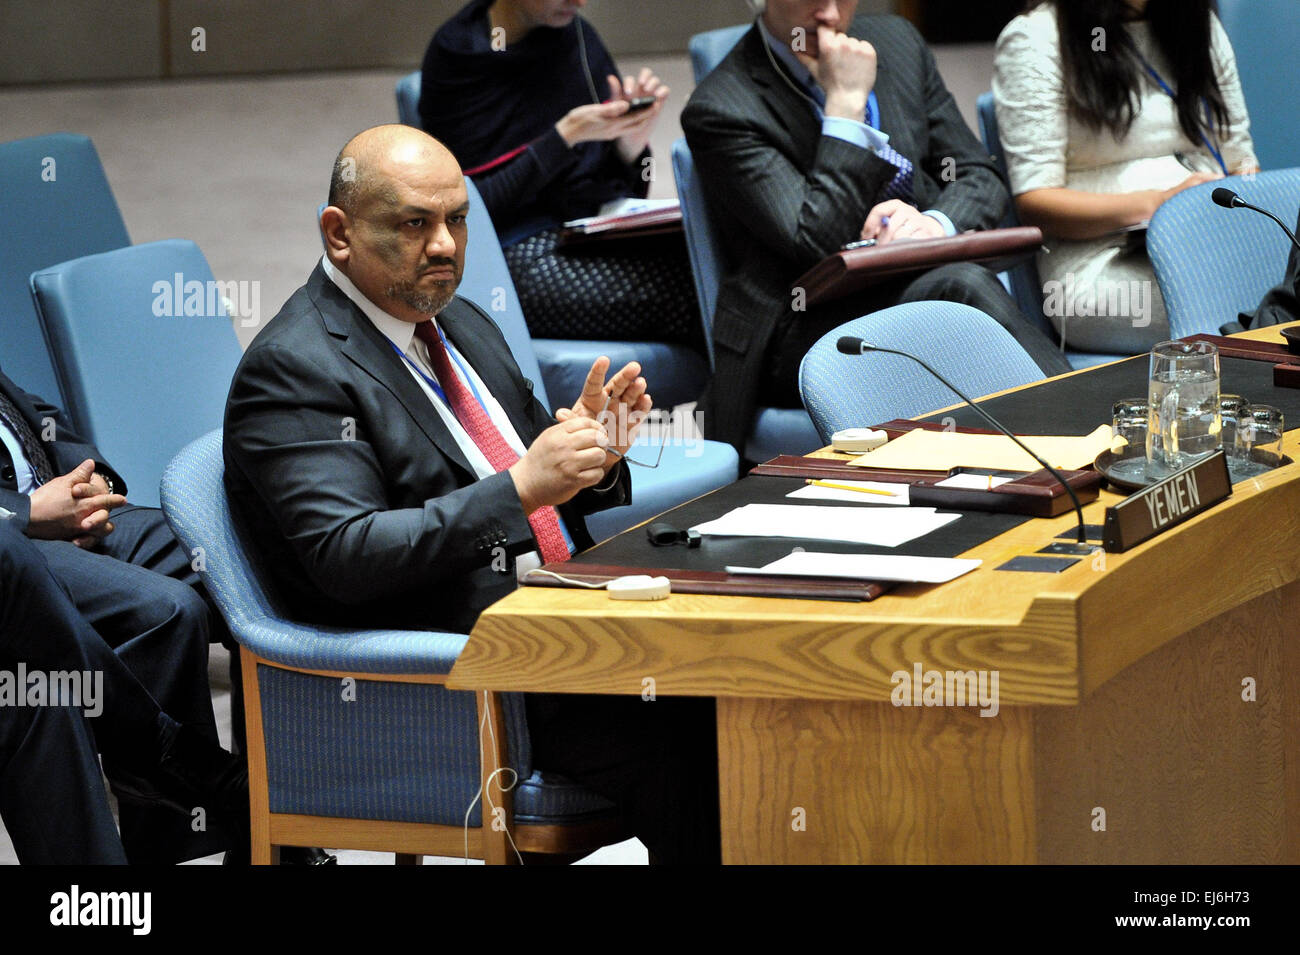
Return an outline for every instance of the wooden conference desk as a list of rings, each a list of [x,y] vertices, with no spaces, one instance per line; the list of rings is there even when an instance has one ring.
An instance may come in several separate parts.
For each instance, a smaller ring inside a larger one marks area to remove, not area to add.
[[[613,602],[598,592],[524,587],[483,613],[447,684],[458,688],[640,695],[648,677],[656,694],[716,696],[724,861],[731,863],[1300,863],[1300,464],[1236,486],[1230,500],[1125,554],[1097,554],[1056,575],[995,572],[1003,560],[1037,550],[1074,524],[1074,516],[1028,521],[965,554],[985,560],[977,571],[941,587],[904,586],[868,603],[683,595],[652,603]],[[976,708],[893,706],[891,675],[920,663],[925,670],[997,670],[1001,708],[995,717],[980,717]],[[1105,491],[1084,513],[1093,524],[1119,496]],[[1300,430],[1286,435],[1285,452],[1300,461]],[[1282,340],[1271,328],[1249,337]]]

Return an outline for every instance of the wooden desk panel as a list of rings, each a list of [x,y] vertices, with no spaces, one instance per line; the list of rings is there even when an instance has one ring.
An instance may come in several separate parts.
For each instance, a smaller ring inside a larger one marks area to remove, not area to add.
[[[717,696],[725,860],[732,862],[1300,862],[1300,464],[1236,486],[1232,499],[1125,554],[1096,554],[1057,576],[993,571],[1009,557],[1034,552],[1074,524],[1073,515],[1027,522],[965,554],[986,561],[979,570],[940,587],[908,586],[864,604],[684,595],[653,603],[623,603],[575,590],[524,587],[484,612],[448,680],[450,687],[641,695],[649,677],[657,694]],[[970,709],[895,707],[889,701],[895,670],[998,670],[1000,712],[987,718]],[[1091,524],[1119,497],[1105,491],[1084,513]],[[1300,431],[1290,431],[1283,449],[1300,461]],[[1241,701],[1242,679],[1256,680],[1257,701]],[[1104,833],[1091,828],[1096,806],[1107,813]],[[1249,337],[1280,340],[1272,328]],[[800,808],[807,828],[792,826]]]

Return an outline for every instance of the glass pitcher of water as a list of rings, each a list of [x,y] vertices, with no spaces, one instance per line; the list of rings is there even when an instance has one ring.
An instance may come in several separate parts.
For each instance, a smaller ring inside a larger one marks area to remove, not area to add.
[[[1206,342],[1169,341],[1158,344],[1151,352],[1148,403],[1149,424],[1146,441],[1147,473],[1149,479],[1158,480],[1210,454],[1221,445],[1220,394],[1220,362],[1217,346]]]

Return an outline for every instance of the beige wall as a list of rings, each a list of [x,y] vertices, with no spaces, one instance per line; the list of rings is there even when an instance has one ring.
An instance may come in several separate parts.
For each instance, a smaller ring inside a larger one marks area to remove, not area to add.
[[[463,5],[464,0],[0,0],[0,84],[278,72],[377,67],[417,68],[433,29]],[[585,13],[615,54],[684,52],[690,34],[743,21],[748,17],[745,0],[592,0]],[[894,0],[862,0],[860,8],[871,13],[895,8]],[[195,50],[194,28],[203,28],[202,51]]]

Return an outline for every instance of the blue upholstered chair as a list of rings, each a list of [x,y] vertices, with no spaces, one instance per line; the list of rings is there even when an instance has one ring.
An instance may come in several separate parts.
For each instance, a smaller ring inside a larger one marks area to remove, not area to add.
[[[696,85],[721,62],[741,38],[751,27],[750,22],[739,25],[717,29],[694,35],[690,38],[688,48]]]
[[[672,159],[697,295],[705,328],[710,363],[714,361],[712,328],[718,293],[723,249],[710,218],[703,187],[698,178],[690,151],[684,139],[679,139],[673,146]],[[744,453],[747,460],[761,462],[782,454],[802,454],[823,446],[811,421],[804,409],[759,407],[747,438]]]
[[[1045,315],[1043,307],[1043,289],[1035,259],[1030,257],[1004,273],[1006,283],[1025,317],[1042,329],[1054,340],[1058,338],[1056,331]],[[977,99],[977,112],[980,134],[986,148],[995,162],[1005,182],[1009,183],[1008,171],[1000,140],[993,96],[989,91]],[[1072,351],[1067,349],[1066,356],[1072,367],[1078,369],[1091,367],[1127,357],[1126,355]],[[1016,227],[1020,225],[1013,199],[999,227]]]
[[[577,395],[592,364],[599,355],[607,355],[615,368],[634,360],[640,362],[653,389],[652,394],[659,406],[667,408],[698,399],[707,382],[709,369],[703,358],[694,350],[684,345],[653,341],[634,341],[536,338],[531,342],[540,368],[540,377],[533,380],[545,383],[547,391],[558,396]],[[421,128],[418,110],[422,74],[417,71],[400,78],[397,85],[398,112],[402,123]],[[478,235],[471,235],[477,258],[486,245],[486,236],[480,229]],[[513,300],[516,296],[512,287],[510,294]],[[496,241],[494,229],[490,235]],[[481,205],[475,192],[476,204]]]
[[[513,861],[505,831],[482,825],[482,802],[469,809],[482,783],[501,766],[515,769],[521,781],[511,793],[501,794],[495,779],[490,787],[491,805],[503,809],[519,852],[582,854],[626,836],[614,804],[562,778],[544,776],[533,768],[527,724],[521,696],[447,690],[444,681],[467,638],[464,634],[304,626],[285,619],[253,553],[247,551],[231,518],[224,487],[221,431],[216,429],[183,448],[162,477],[162,504],[169,522],[184,546],[196,555],[204,582],[241,647],[252,814],[252,859],[255,864],[271,863],[275,846],[314,846],[396,852],[399,862],[411,862],[422,855],[459,856],[463,853],[497,863]],[[486,710],[492,721],[492,734],[478,730]]]
[[[421,71],[417,70],[401,77],[396,84],[396,96],[399,121],[404,124],[417,128],[421,128],[421,124],[419,112],[419,102],[421,90]]]
[[[840,336],[856,336],[878,345],[910,352],[933,366],[972,398],[1042,380],[1042,371],[1006,330],[985,313],[966,305],[944,302],[924,302],[902,304],[850,321],[818,340],[806,355],[800,366],[799,383],[802,398],[825,443],[836,430],[876,425],[896,418],[912,417],[960,402],[960,398],[915,362],[901,356],[875,353],[857,356],[841,354],[835,346]]]
[[[1300,87],[1300,5],[1294,0],[1219,0],[1219,14],[1233,47],[1251,122],[1251,133],[1262,170],[1270,170],[1300,166],[1300,126],[1295,122],[1296,92]]]
[[[254,284],[216,283],[199,247],[187,240],[166,240],[78,258],[33,273],[30,285],[68,411],[128,483],[131,503],[157,506],[159,479],[173,456],[190,441],[221,424],[229,384],[241,352],[223,298],[250,313]]]
[[[0,144],[0,245],[0,366],[20,387],[66,408],[68,397],[61,392],[32,300],[28,279],[33,271],[70,259],[127,246],[130,240],[94,146],[86,136],[58,133]],[[85,425],[69,408],[77,427]]]
[[[501,328],[524,375],[534,382],[535,392],[549,411],[577,399],[591,363],[601,353],[609,356],[615,369],[630,360],[641,361],[656,405],[666,408],[652,363],[642,358],[642,344],[623,352],[612,348],[593,349],[589,357],[583,356],[581,374],[572,379],[548,377],[538,361],[543,356],[539,341],[530,339],[513,283],[488,213],[472,181],[467,179],[470,201],[466,263],[459,293],[484,309]],[[669,443],[658,468],[631,466],[633,502],[630,506],[608,510],[590,516],[586,522],[594,539],[600,541],[690,499],[735,481],[740,463],[734,449],[720,442]],[[659,452],[654,442],[633,446],[632,459],[652,464]]]
[[[1224,187],[1239,193],[1245,200],[1275,213],[1292,229],[1300,206],[1300,168],[1263,172],[1251,179],[1232,177],[1186,189],[1163,204],[1152,219],[1146,243],[1168,311],[1173,339],[1200,333],[1219,334],[1220,326],[1237,318],[1239,312],[1255,310],[1266,292],[1282,280],[1292,245],[1281,229],[1268,219],[1246,209],[1223,209],[1210,200],[1215,188]]]

